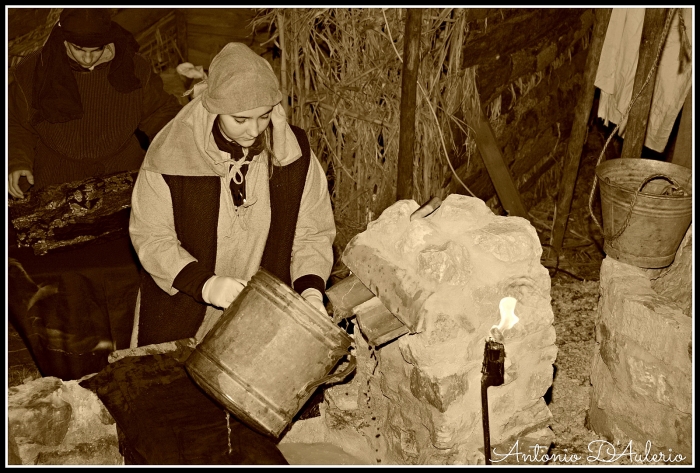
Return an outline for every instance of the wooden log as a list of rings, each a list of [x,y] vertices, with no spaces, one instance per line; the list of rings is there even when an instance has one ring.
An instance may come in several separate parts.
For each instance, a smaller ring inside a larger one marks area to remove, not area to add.
[[[552,245],[558,254],[561,250],[569,217],[576,179],[579,169],[581,153],[587,135],[588,121],[593,102],[595,90],[595,78],[602,49],[612,10],[611,8],[596,8],[594,27],[584,70],[582,93],[574,110],[574,120],[564,160],[565,160],[557,200],[557,205],[552,230]]]
[[[469,105],[468,117],[465,117],[468,124],[474,131],[474,138],[478,149],[503,207],[509,214],[529,219],[528,214],[521,200],[517,189],[507,166],[504,161],[492,129],[480,106],[476,110]],[[468,99],[467,104],[472,103]]]
[[[66,183],[47,187],[38,191],[30,190],[21,201],[12,199],[8,203],[10,220],[17,233],[17,247],[31,247],[36,255],[42,255],[52,250],[84,244],[98,239],[103,240],[128,235],[128,227],[133,186],[139,171],[135,170],[91,178],[81,181]]]
[[[358,326],[367,339],[369,345],[373,347],[382,345],[399,337],[409,332],[409,329],[393,314],[385,307],[377,297],[373,298],[354,308],[354,313],[357,318]]]
[[[352,309],[376,296],[353,274],[330,287],[325,293],[331,302],[333,313],[333,318],[336,323],[345,318],[350,318],[353,314]]]
[[[635,75],[632,96],[633,100],[641,90],[639,97],[630,109],[625,134],[621,158],[641,158],[642,151],[646,135],[646,131],[653,92],[655,87],[656,67],[653,71],[644,89],[642,87],[657,59],[657,51],[660,43],[667,14],[669,10],[664,8],[646,8],[644,17],[637,69]]]
[[[419,55],[420,51],[420,45],[421,27],[423,12],[421,8],[407,8],[407,15],[405,25],[400,114],[399,143],[397,170],[396,200],[413,199],[413,169],[415,134],[415,115],[418,71],[420,63]]]

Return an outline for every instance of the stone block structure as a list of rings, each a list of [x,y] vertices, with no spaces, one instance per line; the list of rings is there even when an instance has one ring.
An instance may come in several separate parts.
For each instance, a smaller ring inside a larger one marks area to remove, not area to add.
[[[673,265],[663,270],[645,270],[607,257],[602,263],[600,283],[601,292],[596,323],[596,349],[592,360],[591,381],[593,388],[589,418],[591,428],[612,443],[626,445],[632,440],[636,450],[644,451],[646,443],[651,442],[652,451],[672,456],[680,454],[687,458],[692,455],[692,415],[693,411],[692,358],[692,229],[691,225],[677,253]]]
[[[508,451],[518,441],[521,453],[537,443],[545,454],[553,438],[550,412],[543,397],[551,385],[557,350],[549,295],[550,281],[548,272],[540,263],[541,247],[534,228],[524,218],[496,216],[480,199],[454,194],[447,197],[437,211],[425,218],[410,221],[410,214],[419,207],[415,200],[398,201],[348,243],[342,258],[346,265],[410,331],[381,347],[370,347],[359,330],[355,333],[358,367],[353,381],[327,389],[321,419],[312,419],[312,427],[296,423],[283,441],[302,441],[304,437],[313,441],[337,443],[355,456],[370,456],[378,464],[478,464],[484,462],[481,398],[481,372],[485,341],[494,325],[500,324],[499,301],[506,296],[517,298],[515,313],[520,321],[502,333],[506,353],[504,385],[488,388],[491,445],[499,452]]]

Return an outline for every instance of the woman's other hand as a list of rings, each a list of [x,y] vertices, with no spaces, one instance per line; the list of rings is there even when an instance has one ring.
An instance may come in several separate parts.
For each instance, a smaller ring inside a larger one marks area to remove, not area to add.
[[[228,308],[233,301],[240,293],[246,285],[246,282],[240,279],[224,276],[218,276],[214,275],[204,285],[202,291],[202,296],[205,302],[211,305],[224,309]]]
[[[20,199],[24,198],[24,194],[21,188],[20,183],[21,176],[25,176],[27,180],[30,185],[34,185],[34,179],[31,170],[24,170],[17,170],[10,173],[8,177],[8,190],[11,195],[15,198]]]
[[[302,292],[301,296],[315,308],[324,314],[328,315],[327,311],[323,302],[323,296],[319,290],[314,288],[308,288]]]

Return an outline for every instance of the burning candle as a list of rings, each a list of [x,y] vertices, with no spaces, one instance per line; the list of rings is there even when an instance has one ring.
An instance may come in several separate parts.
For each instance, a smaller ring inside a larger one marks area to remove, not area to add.
[[[503,340],[503,333],[514,326],[520,319],[515,315],[514,310],[518,300],[513,297],[503,297],[499,304],[500,320],[499,324],[491,327],[490,332],[490,338],[497,341],[502,342]]]

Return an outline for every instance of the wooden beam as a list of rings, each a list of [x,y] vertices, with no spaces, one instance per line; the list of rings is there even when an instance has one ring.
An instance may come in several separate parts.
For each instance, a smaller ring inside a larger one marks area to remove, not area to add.
[[[595,13],[595,22],[584,71],[582,92],[574,110],[574,119],[566,153],[564,157],[564,165],[558,193],[556,210],[552,230],[552,245],[559,254],[561,249],[569,217],[576,179],[578,174],[582,149],[587,135],[588,121],[594,98],[595,88],[594,84],[603,45],[612,11],[612,8],[598,8]]]
[[[642,151],[646,135],[646,131],[653,92],[655,84],[656,70],[655,68],[646,86],[642,88],[657,58],[657,50],[662,37],[662,33],[668,10],[664,8],[646,8],[644,18],[638,63],[633,86],[632,99],[641,91],[639,97],[630,110],[626,128],[621,158],[641,158]]]
[[[422,16],[422,8],[407,8],[407,15],[405,23],[404,45],[402,79],[400,113],[399,152],[397,167],[397,177],[396,196],[397,200],[413,198],[413,169],[415,134],[415,114],[418,72],[420,61],[419,57]]]
[[[468,115],[465,120],[474,131],[474,139],[500,201],[508,214],[529,219],[528,213],[524,206],[508,168],[505,163],[492,129],[480,106],[475,110],[471,105],[471,100],[467,99]]]

